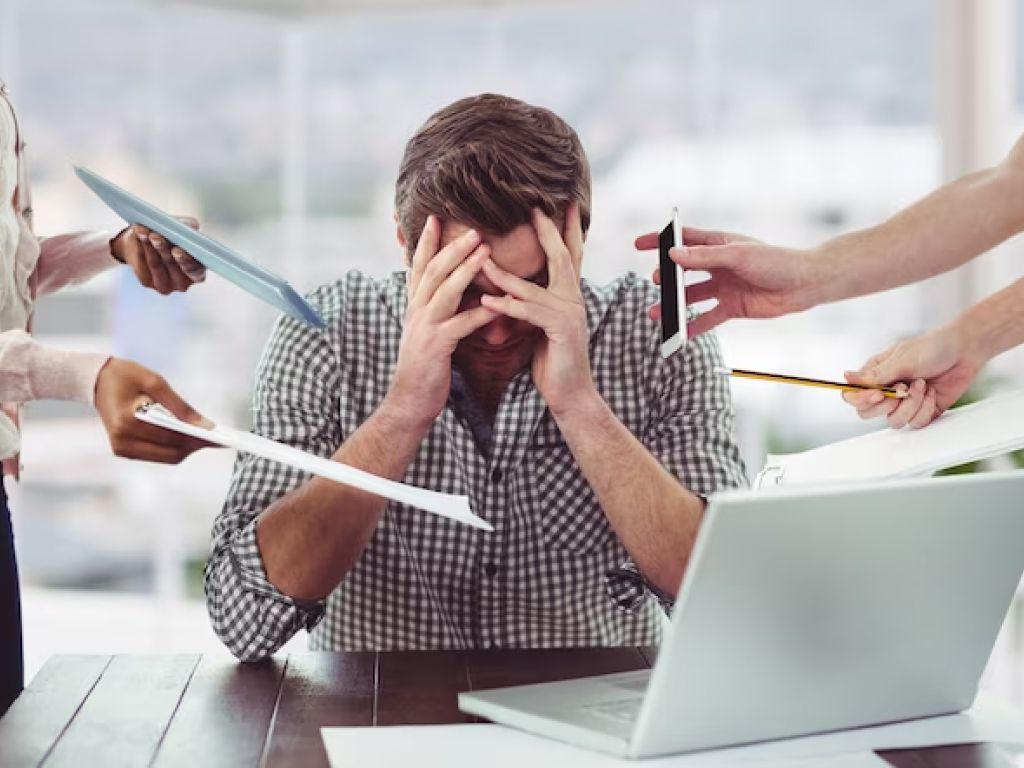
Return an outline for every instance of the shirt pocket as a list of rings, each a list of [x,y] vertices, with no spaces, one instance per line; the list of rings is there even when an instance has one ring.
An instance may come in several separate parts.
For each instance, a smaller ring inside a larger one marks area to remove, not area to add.
[[[586,554],[604,550],[617,545],[615,533],[609,524],[595,494],[565,443],[560,441],[534,443],[531,460],[535,508],[539,510],[541,536],[547,545],[559,551]]]

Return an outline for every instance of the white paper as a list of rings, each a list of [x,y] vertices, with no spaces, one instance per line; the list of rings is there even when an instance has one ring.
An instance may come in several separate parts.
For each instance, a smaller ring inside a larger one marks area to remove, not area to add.
[[[1024,744],[1024,714],[989,696],[981,695],[972,710],[959,714],[719,750],[634,761],[613,757],[498,725],[466,725],[321,728],[331,768],[410,768],[515,768],[556,765],[560,768],[623,768],[630,765],[657,768],[714,768],[719,766],[744,765],[753,768],[864,768],[887,765],[873,751],[983,742]]]
[[[886,427],[874,432],[800,453],[785,455],[769,455],[756,486],[813,484],[860,480],[883,480],[924,475],[946,468],[1006,453],[1024,447],[1024,390],[1018,390],[949,411],[926,428],[894,430]]]
[[[391,499],[482,530],[493,531],[491,524],[474,514],[470,508],[468,496],[440,493],[389,480],[335,461],[329,460],[253,434],[222,426],[215,426],[209,429],[182,421],[158,404],[152,404],[136,412],[136,418],[154,425],[295,467],[316,475],[386,498]]]
[[[455,768],[522,768],[530,766],[556,766],[560,768],[622,768],[629,766],[660,768],[695,768],[702,766],[744,765],[754,768],[881,768],[890,764],[868,751],[838,755],[799,758],[759,759],[754,756],[708,762],[705,757],[684,755],[635,761],[613,757],[495,725],[461,724],[426,726],[331,727],[321,729],[330,765],[334,768]]]

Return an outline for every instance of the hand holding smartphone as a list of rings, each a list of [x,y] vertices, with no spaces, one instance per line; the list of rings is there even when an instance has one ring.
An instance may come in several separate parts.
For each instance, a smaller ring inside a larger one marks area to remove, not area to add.
[[[661,321],[662,335],[661,353],[663,358],[667,358],[682,348],[687,341],[686,306],[684,274],[682,267],[672,260],[669,255],[670,248],[683,243],[678,216],[678,209],[674,208],[671,220],[659,234],[659,249]]]

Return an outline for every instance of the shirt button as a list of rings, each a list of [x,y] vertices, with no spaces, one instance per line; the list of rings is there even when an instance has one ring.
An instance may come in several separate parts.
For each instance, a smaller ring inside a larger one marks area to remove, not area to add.
[[[496,483],[500,483],[504,476],[503,472],[500,468],[496,468],[492,471],[491,476],[492,482]]]
[[[488,562],[485,566],[484,570],[487,577],[492,578],[497,574],[498,568],[496,564],[492,562]]]

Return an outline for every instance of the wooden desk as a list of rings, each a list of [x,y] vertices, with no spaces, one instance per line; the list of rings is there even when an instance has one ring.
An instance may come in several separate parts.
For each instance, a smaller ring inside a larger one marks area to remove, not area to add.
[[[223,657],[177,656],[54,656],[0,722],[0,767],[17,768],[24,766],[142,766],[200,768],[219,766],[308,766],[322,768],[328,766],[319,731],[321,726],[464,722],[468,719],[457,710],[456,695],[459,691],[648,668],[654,657],[653,649],[611,648],[601,649],[447,652],[303,653],[255,665],[241,665]],[[881,752],[881,756],[898,768],[1010,768],[1010,752],[995,744]]]

